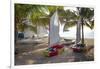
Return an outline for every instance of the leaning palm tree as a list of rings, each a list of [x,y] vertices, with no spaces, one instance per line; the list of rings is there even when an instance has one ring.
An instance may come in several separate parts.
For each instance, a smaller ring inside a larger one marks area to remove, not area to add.
[[[17,32],[23,32],[21,33],[25,32],[25,29],[30,29],[32,33],[33,30],[33,33],[37,33],[37,30],[35,25],[39,25],[43,24],[39,21],[42,20],[38,18],[45,15],[47,15],[46,12],[47,14],[46,10],[47,12],[47,7],[43,5],[38,5],[24,4],[15,4],[15,14],[16,12],[15,17],[15,29],[16,35],[15,35],[17,39],[18,35]],[[32,22],[32,24],[28,24],[31,22]],[[31,16],[31,20],[30,18]]]
[[[30,21],[31,21],[34,26],[35,24],[35,27],[41,26],[46,27],[48,26],[50,22],[50,18],[51,16],[56,10],[61,9],[64,7],[52,6],[43,6],[40,12],[39,10],[35,11],[33,9],[33,11],[30,15]],[[44,9],[45,9],[45,10],[44,11]],[[42,11],[42,12],[41,13],[41,11]]]
[[[63,17],[59,20],[64,23],[61,24],[64,24],[63,31],[68,29],[70,27],[75,26],[75,24],[77,20],[78,16],[73,12],[68,9],[69,10],[62,10],[62,12],[59,12],[60,17]]]
[[[38,28],[42,27],[46,27],[47,24],[49,20],[47,19],[49,18],[43,18],[46,17],[48,14],[48,8],[45,6],[41,6],[39,5],[35,6],[33,5],[35,9],[33,10],[32,11],[29,15],[29,20],[30,20],[32,25],[29,25],[32,27],[30,27],[32,31],[34,31],[37,35],[38,37],[39,33],[39,29]],[[37,9],[37,7],[38,7],[38,8]],[[35,29],[34,30],[34,28],[35,28]]]

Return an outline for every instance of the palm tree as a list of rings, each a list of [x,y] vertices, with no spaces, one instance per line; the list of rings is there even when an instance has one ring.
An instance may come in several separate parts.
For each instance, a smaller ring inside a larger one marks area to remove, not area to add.
[[[44,6],[41,8],[46,10],[41,10],[42,12],[37,11],[35,12],[34,10],[30,16],[30,20],[31,20],[33,25],[35,25],[35,27],[39,26],[43,26],[44,27],[48,26],[50,22],[50,18],[51,16],[56,10],[63,9],[63,7],[53,6]]]
[[[77,23],[78,25],[78,22],[81,22],[81,26],[80,24],[81,28],[77,28],[79,29],[77,31],[79,32],[75,35],[77,36],[76,40],[76,44],[79,43],[80,39],[82,43],[84,46],[84,29],[83,31],[84,26],[82,25],[85,25],[91,29],[93,29],[94,25],[94,16],[93,18],[94,14],[94,9],[92,8],[82,8],[78,7],[77,10],[77,11],[72,12],[69,10],[64,11],[67,13],[65,13],[61,16],[66,17],[63,19],[66,19],[66,23],[64,28],[68,28],[73,26]],[[81,33],[80,35],[81,31],[82,29],[82,40],[81,37]],[[77,13],[77,14],[76,15],[76,13]],[[80,31],[80,29],[81,29],[81,30]]]
[[[48,12],[48,8],[46,6],[42,5],[37,5],[23,4],[15,4],[15,14],[16,12],[15,17],[15,29],[16,27],[15,31],[19,30],[19,31],[23,32],[25,28],[30,28],[30,30],[34,31],[36,34],[37,30],[35,25],[42,25],[40,24],[44,25],[43,24],[45,25],[47,23],[45,23],[47,21],[44,21],[44,23],[40,23],[42,22],[41,21],[43,22],[42,17],[40,20],[41,15],[42,16],[46,16]],[[32,22],[32,25],[26,24],[28,23],[24,23],[22,22],[26,20],[30,20],[28,21]],[[46,20],[48,19],[44,19]]]
[[[64,22],[65,25],[64,26],[63,30],[68,29],[70,27],[75,26],[78,16],[74,13],[76,12],[73,12],[68,9],[69,10],[61,10],[64,12],[60,12],[60,17],[63,17],[59,20],[61,21]],[[62,19],[63,20],[61,20],[61,19]]]
[[[94,19],[93,18],[94,14],[94,10],[89,8],[77,8],[79,12],[80,20],[81,18],[81,22],[82,26],[81,24],[82,28],[82,43],[84,46],[84,30],[83,27],[84,29],[83,25],[86,25],[92,29],[93,29],[94,23]]]

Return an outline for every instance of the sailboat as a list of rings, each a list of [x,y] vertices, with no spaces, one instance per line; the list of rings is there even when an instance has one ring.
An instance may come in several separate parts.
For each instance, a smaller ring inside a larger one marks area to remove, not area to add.
[[[53,15],[52,15],[50,19],[49,30],[49,40],[48,47],[44,52],[45,56],[46,56],[50,57],[55,56],[63,52],[64,50],[64,46],[60,44],[59,45],[60,40],[59,31],[59,25],[60,21],[59,20],[58,13],[56,10]]]
[[[82,43],[82,37],[83,39],[82,32],[82,23],[80,18],[77,23],[77,25],[76,30],[77,28],[76,35],[76,41],[75,45],[72,46],[73,51],[76,52],[80,52],[84,51],[85,47],[85,44]]]

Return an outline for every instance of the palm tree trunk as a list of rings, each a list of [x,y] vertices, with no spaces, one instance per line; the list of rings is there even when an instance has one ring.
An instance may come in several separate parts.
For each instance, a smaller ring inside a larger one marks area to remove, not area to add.
[[[37,37],[38,39],[39,37],[39,32],[38,23],[36,23],[37,33],[36,31]]]
[[[79,19],[77,23],[77,25],[76,30],[77,28],[76,35],[76,44],[78,44],[80,42],[81,38],[81,20]]]
[[[83,18],[81,18],[82,26],[82,43],[84,46],[84,30],[83,23],[84,25],[83,21]]]

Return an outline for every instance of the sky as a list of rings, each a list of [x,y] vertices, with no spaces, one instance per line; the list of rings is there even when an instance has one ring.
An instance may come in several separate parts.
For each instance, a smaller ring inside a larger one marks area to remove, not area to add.
[[[64,7],[64,11],[65,10],[77,11],[77,8],[75,7]]]

